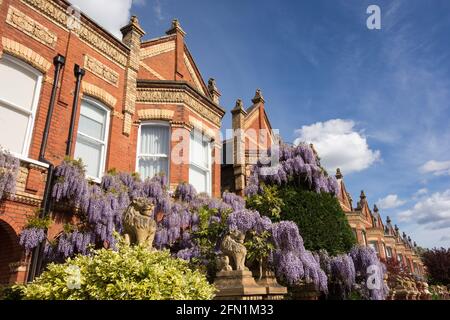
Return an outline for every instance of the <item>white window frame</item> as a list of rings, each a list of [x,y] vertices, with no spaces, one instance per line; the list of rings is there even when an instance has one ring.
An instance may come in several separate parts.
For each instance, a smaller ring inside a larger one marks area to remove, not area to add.
[[[168,164],[166,176],[167,181],[170,181],[169,176],[170,178],[171,152],[171,127],[169,122],[163,121],[152,120],[150,121],[141,121],[138,129],[137,146],[136,153],[135,172],[139,172],[139,163],[140,157],[144,156],[149,157],[160,157],[158,158],[166,157],[168,161]],[[168,153],[167,155],[163,154],[140,154],[142,140],[141,137],[141,128],[144,126],[163,126],[168,128],[169,134],[169,140]]]
[[[111,112],[110,109],[94,98],[89,96],[83,96],[81,100],[81,105],[83,101],[85,101],[98,107],[106,112],[105,123],[105,130],[104,141],[89,136],[79,131],[79,124],[77,130],[77,136],[74,143],[76,143],[78,139],[78,135],[79,135],[86,140],[90,140],[102,144],[102,147],[100,161],[99,177],[95,177],[87,174],[87,178],[95,182],[100,183],[102,178],[105,173],[106,163],[106,159],[108,147],[110,126],[110,116]],[[80,117],[81,115],[81,107],[80,105]]]
[[[390,246],[386,246],[386,257],[388,258],[392,258],[393,256],[393,252],[391,247]]]
[[[207,186],[206,194],[211,195],[212,193],[212,139],[206,135],[200,131],[199,131],[194,128],[191,132],[190,134],[190,138],[189,142],[191,143],[192,139],[192,135],[193,136],[197,135],[202,137],[203,142],[207,142],[207,146],[208,162],[207,167],[204,167],[200,165],[193,163],[191,159],[191,150],[189,146],[189,170],[191,170],[191,166],[207,172],[206,182]],[[207,139],[209,138],[209,142]]]
[[[30,111],[24,108],[13,103],[3,99],[0,96],[0,102],[6,105],[10,108],[17,112],[22,113],[28,115],[28,122],[23,145],[21,153],[11,152],[12,154],[20,159],[27,161],[30,160],[28,156],[34,128],[35,122],[36,113],[40,98],[43,78],[43,74],[32,66],[21,60],[7,54],[3,54],[0,59],[1,60],[7,60],[21,68],[25,69],[35,75],[36,75],[36,86],[34,91],[32,105]]]

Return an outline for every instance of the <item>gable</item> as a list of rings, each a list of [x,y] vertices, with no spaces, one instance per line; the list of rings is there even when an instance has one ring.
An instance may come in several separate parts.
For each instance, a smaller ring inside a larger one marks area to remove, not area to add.
[[[338,179],[339,191],[338,199],[344,212],[351,212],[352,210],[352,208],[350,200],[343,180],[342,179]]]
[[[177,39],[173,36],[166,36],[154,40],[150,40],[142,44],[140,55],[140,62],[138,78],[144,80],[166,80],[170,81],[179,80],[187,82],[205,96],[209,98],[207,87],[186,45],[184,45],[183,54],[177,53]],[[180,56],[177,63],[177,56]]]

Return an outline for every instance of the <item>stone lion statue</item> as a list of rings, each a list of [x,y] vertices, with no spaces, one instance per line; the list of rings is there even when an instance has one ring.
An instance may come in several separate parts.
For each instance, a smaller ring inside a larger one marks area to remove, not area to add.
[[[221,243],[220,248],[223,254],[224,258],[223,257],[224,264],[220,270],[222,271],[233,270],[249,270],[245,265],[245,261],[247,252],[246,248],[243,243],[245,239],[245,234],[237,230],[234,230],[229,232],[224,238]],[[230,261],[232,265],[230,269]]]
[[[154,206],[147,198],[138,198],[133,200],[123,215],[123,223],[125,242],[129,244],[139,244],[143,245],[150,250],[152,250],[153,241],[156,233],[157,225],[153,216]]]
[[[225,255],[221,254],[216,257],[216,262],[217,270],[220,271],[232,271],[232,268],[229,263],[229,257]]]

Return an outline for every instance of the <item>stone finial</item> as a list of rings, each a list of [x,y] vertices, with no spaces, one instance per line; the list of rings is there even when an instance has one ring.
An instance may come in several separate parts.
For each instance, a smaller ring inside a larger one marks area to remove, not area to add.
[[[365,196],[364,190],[361,190],[360,197],[361,200],[365,200],[366,198],[366,194]]]
[[[398,234],[399,229],[397,225],[395,225],[395,230]]]
[[[411,239],[409,235],[408,237],[408,241],[411,242]]]
[[[376,204],[374,204],[373,210],[376,214],[377,212],[378,214],[379,210]]]
[[[219,104],[219,99],[221,95],[216,85],[216,82],[214,78],[210,78],[208,81],[208,90],[213,100],[216,104]]]
[[[403,232],[402,235],[403,238],[406,238],[407,236],[405,232]]]
[[[391,220],[389,216],[387,216],[386,221],[389,225],[391,222]]]
[[[336,171],[336,176],[335,174],[336,179],[342,179],[343,177],[342,173],[341,172],[340,168],[337,168]]]
[[[137,16],[133,15],[130,19],[129,23],[125,26],[120,29],[124,39],[131,31],[137,32],[137,33],[141,38],[144,34],[145,36],[145,32],[140,25]]]
[[[244,108],[243,102],[242,99],[237,99],[235,105],[235,106],[232,111],[245,111]]]
[[[182,28],[180,24],[178,19],[176,18],[172,20],[172,24],[170,29],[166,31],[166,33],[167,35],[174,34],[178,32],[179,33],[183,36],[187,35],[186,34],[186,33]]]
[[[134,16],[131,16],[130,21],[130,23],[134,24],[139,25],[139,21],[137,16],[136,15],[132,15]]]
[[[414,247],[417,247],[417,244],[414,240],[414,244],[413,242]]]
[[[253,99],[252,100],[253,103],[255,104],[260,103],[264,103],[265,101],[262,94],[261,89],[257,89],[255,93],[255,95]]]

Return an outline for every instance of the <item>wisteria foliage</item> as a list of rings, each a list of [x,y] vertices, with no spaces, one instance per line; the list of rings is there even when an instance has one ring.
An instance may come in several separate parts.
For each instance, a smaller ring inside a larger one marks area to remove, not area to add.
[[[34,227],[32,228],[26,228],[20,233],[19,238],[19,244],[24,247],[26,253],[29,253],[35,248],[42,242],[46,239],[45,229],[39,228]]]
[[[19,170],[20,163],[19,159],[15,157],[9,152],[0,147],[0,201],[7,193],[14,194],[16,185],[16,181]]]
[[[342,254],[331,258],[325,250],[321,250],[315,257],[320,261],[321,268],[327,273],[329,293],[333,298],[343,299],[347,299],[356,282],[356,273],[353,261],[349,254]]]
[[[55,201],[73,205],[79,217],[79,223],[70,230],[62,233],[53,244],[47,243],[45,250],[47,258],[52,261],[63,260],[78,253],[89,254],[90,248],[105,246],[114,248],[115,241],[114,233],[122,231],[122,214],[134,199],[144,197],[155,205],[154,217],[159,216],[154,244],[157,249],[169,249],[175,257],[187,260],[197,259],[206,262],[196,237],[197,232],[219,225],[223,223],[225,227],[224,233],[233,230],[239,230],[245,234],[255,234],[270,233],[274,248],[268,261],[279,279],[290,286],[295,286],[303,281],[314,284],[317,290],[328,293],[328,281],[338,282],[348,292],[351,288],[358,289],[369,299],[383,299],[386,293],[384,286],[378,290],[365,290],[361,287],[367,276],[367,266],[378,265],[383,272],[379,275],[382,284],[385,270],[374,252],[369,248],[355,247],[349,254],[336,257],[329,257],[323,253],[315,254],[305,249],[297,225],[290,221],[272,222],[268,217],[262,216],[257,212],[245,208],[245,200],[233,193],[225,192],[221,199],[215,199],[203,194],[198,194],[191,185],[184,183],[178,186],[173,196],[169,193],[165,176],[158,176],[143,181],[136,175],[113,172],[104,176],[99,185],[90,183],[85,177],[85,172],[81,163],[67,160],[56,168],[55,181],[52,196]],[[27,228],[20,234],[20,242],[28,252],[45,239],[44,229],[34,228]],[[283,162],[299,156],[304,163],[312,164],[315,160],[315,156],[311,149],[301,146],[284,150],[282,156]],[[205,209],[210,213],[207,220],[202,215]],[[220,237],[215,250],[219,254]],[[315,183],[314,177],[310,182]]]
[[[384,282],[384,278],[387,271],[385,266],[379,259],[374,249],[362,246],[354,246],[349,254],[353,261],[356,273],[356,283],[353,288],[358,291],[363,298],[373,300],[384,300],[389,292],[389,289]],[[369,288],[371,282],[373,286],[373,290]]]
[[[103,177],[100,185],[90,183],[85,176],[85,172],[82,162],[67,159],[55,169],[55,182],[53,187],[52,196],[55,202],[62,202],[76,208],[80,223],[75,226],[75,231],[61,233],[56,244],[47,244],[46,249],[48,260],[62,260],[77,253],[88,254],[89,248],[98,245],[114,248],[116,243],[115,232],[122,233],[122,215],[127,208],[134,199],[144,197],[155,205],[155,212],[169,213],[171,208],[170,199],[167,190],[167,183],[164,176],[158,176],[142,181],[137,175],[111,172]]]
[[[245,192],[246,195],[251,196],[256,194],[262,191],[261,187],[261,183],[268,184],[273,184],[282,186],[288,184],[292,184],[303,187],[316,192],[326,192],[334,194],[338,194],[338,187],[336,179],[332,176],[328,176],[321,166],[317,156],[311,146],[303,143],[296,146],[290,146],[283,144],[278,147],[279,163],[271,166],[258,162],[252,169]]]
[[[276,248],[272,255],[271,260],[278,278],[284,280],[288,285],[293,286],[300,283],[303,279],[308,283],[314,283],[316,289],[325,293],[328,291],[327,282],[327,277],[325,273],[321,268],[319,262],[310,251],[306,250],[303,244],[303,240],[295,223],[290,221],[283,221],[272,225],[272,233]]]

